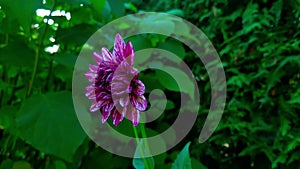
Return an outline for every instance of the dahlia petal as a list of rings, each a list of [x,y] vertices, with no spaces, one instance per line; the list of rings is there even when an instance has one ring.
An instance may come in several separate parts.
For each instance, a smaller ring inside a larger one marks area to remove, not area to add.
[[[97,101],[95,99],[92,103],[91,108],[90,106],[90,111],[93,112],[94,112],[100,109],[100,107]]]
[[[129,64],[129,65],[133,66],[134,64],[135,57],[134,53],[134,49],[132,44],[131,42],[127,42],[125,49],[124,54],[126,58],[126,60]]]
[[[105,99],[103,100],[111,100],[111,95],[109,94],[107,94],[101,98]]]
[[[94,52],[93,55],[95,61],[98,65],[101,61],[102,63],[103,58],[101,54],[98,52]]]
[[[130,77],[134,77],[134,76],[138,75],[138,73],[137,69],[133,68],[132,64],[131,66],[130,63],[127,62],[127,60],[126,58],[126,62],[123,62],[121,63],[119,72],[127,75],[130,80],[129,76]],[[130,58],[132,58],[130,55],[128,59],[130,60]]]
[[[136,82],[136,86],[135,86],[133,91],[136,95],[140,95],[139,96],[144,94],[145,92],[145,87],[143,83],[139,80],[134,81]]]
[[[119,101],[119,103],[122,107],[126,107],[129,103],[129,97],[127,96],[123,97],[121,97]]]
[[[102,123],[105,123],[109,117],[111,113],[111,111],[108,111],[104,108],[101,109],[102,119]]]
[[[94,92],[95,88],[93,85],[94,84],[89,84],[91,85],[87,85],[86,88],[87,91],[93,90]]]
[[[95,81],[95,77],[96,79],[98,75],[95,73],[89,71],[84,74],[87,79],[91,82],[94,82]]]
[[[145,98],[142,94],[141,96],[131,96],[131,99],[130,100],[133,106],[137,109],[141,111],[144,111],[146,109],[147,105],[147,103]]]
[[[109,100],[100,100],[98,104],[99,107],[101,108],[105,108],[108,104],[113,103]],[[106,108],[107,110],[110,108]]]
[[[105,111],[107,111],[111,112],[114,107],[114,104],[111,102],[107,104],[104,106]]]
[[[100,70],[105,71],[103,72],[115,71],[116,67],[116,64],[114,62],[110,61],[102,61],[99,65]]]
[[[109,82],[111,82],[113,78],[113,73],[109,73],[106,77],[106,81]]]
[[[95,91],[93,90],[88,90],[85,94],[86,97],[88,97],[88,99],[95,99],[96,98]]]
[[[123,86],[124,85],[129,86],[131,78],[129,77],[127,77],[123,75],[114,75],[113,78],[113,82],[112,80],[113,84],[117,84]]]
[[[99,66],[89,64],[89,68],[90,72],[97,73],[98,67]]]
[[[115,93],[113,94],[122,93],[130,93],[129,87],[129,83],[125,83],[127,82],[125,81],[121,82],[115,82],[111,84],[112,93],[113,92]]]
[[[115,39],[114,46],[113,55],[115,55],[117,60],[119,61],[123,61],[124,59],[124,55],[125,43],[123,39],[120,34],[117,34]]]
[[[113,124],[114,125],[116,126],[123,120],[124,116],[120,113],[116,110],[118,109],[114,109],[112,116]]]
[[[104,61],[112,61],[113,56],[112,55],[108,49],[106,48],[102,48],[102,56]]]
[[[101,99],[105,97],[103,96],[109,95],[104,91],[103,91],[100,89],[99,89],[94,93],[98,93],[96,94],[97,98],[101,98]]]
[[[131,121],[134,126],[137,126],[140,120],[140,113],[137,109],[133,108],[130,108],[130,111],[127,111],[127,116],[130,121]]]
[[[128,93],[124,90],[120,90],[122,91],[114,91],[114,95],[117,96],[124,95]]]
[[[132,67],[131,66],[130,73],[135,76],[134,79],[137,79],[138,75],[138,73],[137,69],[134,68]]]

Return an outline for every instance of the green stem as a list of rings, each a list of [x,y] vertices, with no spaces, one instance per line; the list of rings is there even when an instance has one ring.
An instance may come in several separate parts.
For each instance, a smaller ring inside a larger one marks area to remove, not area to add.
[[[37,70],[38,63],[40,54],[40,49],[41,45],[40,45],[37,50],[36,52],[34,66],[33,71],[30,82],[29,81],[29,86],[27,92],[27,97],[31,95],[32,88],[35,78]]]
[[[41,51],[43,46],[43,42],[49,25],[48,22],[49,17],[51,16],[52,12],[54,9],[56,4],[56,0],[54,0],[52,7],[50,11],[50,15],[48,16],[47,21],[45,24],[46,24],[41,36],[40,40],[38,44],[38,47],[36,51],[35,60],[34,64],[33,71],[27,92],[26,91],[26,96],[29,97],[31,95],[32,89],[35,79],[37,71],[38,64],[40,55],[41,55]]]
[[[140,126],[141,130],[141,133],[143,138],[145,138],[144,141],[145,139],[145,144],[144,142],[146,152],[149,156],[150,154],[150,152],[148,142],[146,138],[147,138],[147,136],[144,124],[141,124],[141,128]],[[154,168],[154,166],[152,166],[151,158],[148,159],[150,160],[149,163],[150,169]]]
[[[139,148],[140,153],[142,157],[141,157],[143,161],[144,165],[146,169],[149,169],[148,164],[144,156],[144,154],[140,143],[138,134],[137,130],[135,126],[133,126],[133,129],[137,144],[137,148]]]

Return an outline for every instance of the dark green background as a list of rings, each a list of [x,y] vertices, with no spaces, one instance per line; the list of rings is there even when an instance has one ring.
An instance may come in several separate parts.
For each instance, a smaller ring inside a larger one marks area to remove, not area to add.
[[[179,162],[191,163],[194,169],[245,169],[249,168],[262,169],[274,168],[297,169],[300,164],[300,86],[300,0],[226,0],[202,0],[196,1],[188,0],[134,1],[102,0],[45,0],[43,4],[42,0],[0,0],[0,141],[0,169],[21,169],[38,168],[53,169],[76,168],[84,169],[101,168],[133,168],[132,159],[120,157],[109,153],[96,146],[85,134],[81,128],[75,114],[71,98],[72,72],[77,55],[88,38],[97,30],[107,23],[124,15],[147,11],[165,12],[185,18],[200,28],[213,43],[223,63],[227,80],[227,102],[223,117],[216,131],[210,139],[202,144],[198,144],[198,137],[210,105],[210,86],[208,76],[203,65],[197,64],[199,61],[188,47],[167,37],[152,35],[135,36],[130,39],[137,50],[152,47],[162,48],[181,56],[192,70],[197,80],[201,97],[201,106],[196,124],[186,138],[171,150],[154,158],[156,168],[170,168],[181,149],[182,153],[172,167],[181,168]],[[147,93],[156,88],[164,89],[169,101],[166,110],[162,116],[154,122],[146,125],[148,135],[154,135],[167,129],[176,119],[180,99],[178,88],[174,87],[174,81],[165,81],[166,75],[153,71],[141,72],[140,78],[146,82]],[[65,16],[36,16],[36,9],[45,9],[51,11],[64,11],[72,16],[69,21]],[[117,130],[132,135],[129,121],[125,121]],[[46,49],[59,44],[58,52],[49,53]],[[188,155],[187,148],[182,149],[187,142],[191,142]],[[53,20],[53,24],[46,24],[47,20]]]

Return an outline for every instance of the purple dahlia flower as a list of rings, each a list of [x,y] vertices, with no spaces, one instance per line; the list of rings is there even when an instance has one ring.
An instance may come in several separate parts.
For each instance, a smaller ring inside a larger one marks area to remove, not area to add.
[[[125,43],[121,36],[117,34],[114,44],[114,48],[112,53],[106,48],[102,48],[102,53],[97,52],[93,53],[94,59],[98,65],[89,65],[89,71],[85,73],[85,77],[92,83],[86,87],[86,96],[93,101],[89,111],[94,112],[100,110],[102,114],[102,123],[106,122],[110,115],[112,116],[113,124],[116,126],[122,121],[125,116],[132,122],[134,126],[138,125],[140,117],[140,111],[144,111],[147,106],[146,98],[142,95],[145,93],[145,86],[138,78],[138,71],[133,67],[134,61],[134,50],[131,42]]]

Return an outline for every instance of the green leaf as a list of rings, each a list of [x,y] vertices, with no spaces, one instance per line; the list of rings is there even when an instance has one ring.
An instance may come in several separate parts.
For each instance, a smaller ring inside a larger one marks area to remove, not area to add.
[[[166,12],[167,13],[172,15],[176,15],[180,17],[184,17],[184,12],[182,10],[178,9],[173,9]]]
[[[7,64],[10,65],[14,65],[19,67],[22,66],[26,66],[30,67],[33,66],[34,59],[34,55],[35,55],[33,50],[27,47],[27,45],[22,42],[18,41],[17,41],[9,43],[6,47],[2,48],[0,48],[0,63],[2,62]]]
[[[138,36],[138,37],[129,38],[129,41],[131,41],[134,47],[135,53],[135,63],[134,63],[137,68],[141,68],[144,67],[140,65],[143,65],[145,63],[147,63],[147,60],[152,57],[152,52],[147,52],[150,50],[144,50],[142,49],[152,48],[151,41],[149,39],[142,36]]]
[[[60,160],[56,160],[54,163],[55,169],[66,169],[67,168],[64,162]]]
[[[182,59],[185,57],[185,50],[183,46],[180,42],[173,39],[168,39],[164,42],[159,43],[158,48],[166,50],[173,53],[177,56]]]
[[[247,76],[243,74],[240,74],[236,76],[232,76],[227,82],[228,87],[229,86],[233,85],[231,86],[236,86],[240,88],[244,85],[249,85],[249,78],[247,78]]]
[[[281,124],[279,130],[282,136],[286,136],[286,135],[291,128],[290,124],[291,122],[287,119],[283,117],[280,118]]]
[[[77,45],[82,46],[88,39],[96,30],[96,28],[92,26],[85,24],[81,24],[70,28],[64,29],[58,29],[57,31],[57,35],[56,42],[61,43],[68,45]]]
[[[98,16],[99,18],[101,16],[106,2],[106,0],[90,0],[91,4],[92,4],[94,9],[95,9],[96,13]]]
[[[170,110],[174,108],[175,108],[175,106],[174,102],[170,101],[172,100],[167,100],[166,109],[166,110]]]
[[[58,63],[70,68],[73,68],[75,64],[77,57],[75,54],[69,53],[60,53],[60,54],[53,56],[54,61],[56,61]]]
[[[296,137],[296,138],[292,140],[292,141],[288,143],[286,151],[288,152],[293,150],[298,146],[300,145],[300,138],[298,137]]]
[[[172,165],[172,168],[170,169],[192,169],[191,159],[189,154],[189,150],[190,142],[188,142],[183,149],[179,154],[176,159]]]
[[[65,163],[61,160],[57,160],[53,161],[51,160],[47,160],[46,164],[45,165],[45,169],[65,169],[67,168]]]
[[[191,160],[192,164],[192,168],[197,169],[209,169],[199,161],[193,158]]]
[[[125,15],[125,10],[124,1],[122,0],[108,0],[108,2],[111,8],[111,12],[112,14],[117,16],[119,17]]]
[[[14,106],[5,106],[0,109],[0,126],[5,129],[9,128],[13,125],[15,121],[14,121],[17,110],[18,109]]]
[[[258,12],[258,8],[259,8],[258,4],[254,3],[249,3],[246,8],[243,14],[242,18],[242,22],[244,26],[249,26],[249,24],[252,24],[256,17]]]
[[[288,157],[287,154],[281,153],[282,154],[278,155],[274,161],[272,161],[272,168],[277,168],[278,167],[278,163],[285,164],[287,160]]]
[[[160,14],[156,14],[158,15],[151,15],[142,19],[139,25],[140,32],[149,32],[147,33],[155,32],[159,32],[160,34],[168,36],[169,35],[173,33],[175,29],[175,23],[171,21],[169,16],[167,16]]]
[[[178,91],[183,92],[187,94],[193,99],[194,99],[195,86],[194,86],[193,82],[185,72],[179,69],[173,67],[165,66],[164,65],[163,71],[156,71],[156,77],[159,82],[167,89],[171,91],[180,92]]]
[[[275,22],[277,25],[280,19],[283,5],[283,1],[281,0],[277,0],[279,1],[274,2],[272,8],[270,10],[271,13],[275,15]]]
[[[95,24],[96,22],[93,18],[93,14],[97,12],[96,11],[90,8],[76,8],[71,11],[72,16],[69,22],[70,25],[74,25],[87,24]],[[98,14],[97,15],[98,17]]]
[[[263,146],[264,146],[263,144],[265,143],[260,143],[258,144],[249,146],[243,149],[238,155],[239,156],[245,156],[247,155],[252,154],[257,151],[264,148]]]
[[[144,164],[144,162],[147,162],[148,167],[153,168],[155,168],[155,163],[153,157],[149,157],[145,158],[133,158],[133,165],[135,169],[144,169],[147,167]],[[142,141],[138,142],[141,143],[137,146],[134,157],[138,156],[142,156],[140,155],[141,151],[145,151],[145,149],[144,145]],[[146,152],[143,153],[146,154]],[[151,167],[149,166],[150,164],[151,166]]]
[[[26,34],[29,34],[31,26],[33,16],[36,9],[41,5],[42,1],[40,0],[12,0],[14,1],[8,0],[2,0],[1,2],[0,0],[0,4],[5,12],[9,21],[10,21],[12,25],[16,26],[16,23],[13,23],[14,20],[18,20],[17,21],[23,29]]]
[[[147,83],[145,83],[146,91],[146,92],[150,93],[152,90],[157,89],[161,89],[161,90],[165,89],[164,86],[159,83],[157,83],[157,76],[156,78],[154,73],[145,74],[141,73],[139,76],[139,79],[142,81],[147,81]]]
[[[26,161],[16,161],[18,162],[14,162],[12,169],[32,169],[31,165],[29,165],[31,164]]]
[[[151,42],[148,37],[143,36],[139,35],[141,36],[136,36],[130,37],[129,36],[128,41],[131,41],[132,45],[133,44],[135,52],[136,51],[138,51],[144,49],[150,48],[152,47]]]
[[[86,5],[90,5],[91,1],[90,3],[90,0],[56,0],[58,4],[61,4],[66,5],[64,4],[78,5],[82,4]],[[48,3],[49,0],[45,1]],[[52,4],[54,2],[50,3]],[[52,1],[53,1],[54,0],[50,0]]]
[[[3,160],[0,166],[0,169],[11,169],[13,165],[13,160],[9,159],[5,160]]]
[[[71,162],[73,158],[73,155],[86,137],[76,117],[71,97],[71,92],[63,92],[51,93],[33,96],[24,101],[19,112],[17,114],[16,121],[17,131],[18,131],[17,135],[37,149],[44,153],[51,154],[64,159],[67,161]]]
[[[72,78],[72,75],[73,69],[70,68],[62,65],[58,65],[53,68],[53,72],[55,72],[55,75],[54,76],[58,78],[64,82],[70,82]]]
[[[300,96],[298,95],[299,96],[295,95],[292,95],[290,100],[286,102],[292,105],[296,104],[300,104]]]
[[[1,23],[5,16],[5,14],[0,8],[0,23]]]
[[[124,5],[126,9],[130,10],[136,13],[138,12],[138,10],[136,6],[133,6],[135,5],[130,2],[128,4],[127,1]]]
[[[243,9],[239,9],[231,13],[231,15],[228,15],[226,18],[231,21],[233,22],[234,21],[239,17],[241,16],[242,10]]]
[[[135,169],[145,169],[146,167],[144,165],[143,159],[141,158],[134,158],[133,161],[133,165]],[[149,162],[150,160],[152,164],[153,167],[154,165],[154,161],[153,157],[149,158],[145,158],[145,160]]]
[[[162,71],[156,71],[156,77],[157,79],[160,83],[162,85],[167,89],[171,91],[180,91],[180,88],[179,88],[177,83],[176,83],[175,79],[171,78],[173,77],[171,76],[167,73]]]
[[[246,8],[242,16],[243,29],[242,32],[243,34],[247,34],[256,28],[261,28],[261,23],[256,21],[256,20],[258,17],[258,12],[259,8],[258,4],[254,3],[249,3]]]

